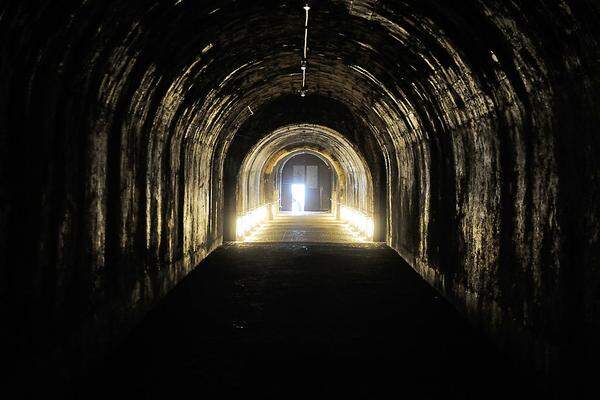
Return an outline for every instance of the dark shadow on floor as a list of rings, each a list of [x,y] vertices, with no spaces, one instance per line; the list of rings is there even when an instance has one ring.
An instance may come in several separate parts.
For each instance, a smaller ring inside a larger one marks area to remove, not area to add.
[[[472,330],[464,320],[394,252],[381,244],[228,244],[215,251],[154,310],[107,362],[103,370],[94,372],[80,391],[83,398],[104,398],[121,397],[157,399],[180,398],[290,398],[481,399],[510,399],[526,397],[522,380],[481,336]]]

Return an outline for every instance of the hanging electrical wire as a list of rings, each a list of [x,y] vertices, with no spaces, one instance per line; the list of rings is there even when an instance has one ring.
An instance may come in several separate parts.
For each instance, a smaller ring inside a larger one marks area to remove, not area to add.
[[[305,97],[307,93],[306,83],[307,63],[307,51],[308,31],[309,13],[310,7],[307,2],[303,8],[305,11],[304,37],[303,56],[301,62],[302,82],[302,86],[300,92],[301,97]]]

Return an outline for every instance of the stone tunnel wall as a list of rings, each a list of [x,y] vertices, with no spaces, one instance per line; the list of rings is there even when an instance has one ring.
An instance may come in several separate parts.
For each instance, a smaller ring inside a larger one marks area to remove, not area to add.
[[[560,379],[577,374],[576,381],[585,386],[583,365],[589,365],[597,351],[594,337],[598,335],[598,249],[598,209],[594,204],[598,194],[598,159],[593,154],[598,118],[598,42],[590,37],[576,37],[573,10],[563,3],[548,20],[538,31],[518,31],[501,8],[489,12],[490,20],[507,44],[506,53],[487,53],[491,61],[500,65],[509,58],[511,65],[494,72],[474,69],[471,77],[456,78],[453,71],[442,68],[435,74],[445,74],[426,104],[437,103],[437,109],[419,110],[419,114],[433,116],[430,120],[421,119],[407,129],[415,131],[421,140],[403,139],[395,152],[398,162],[398,181],[390,181],[392,211],[389,243],[429,281],[492,337],[502,347],[519,356],[523,365],[535,363],[537,370]],[[511,11],[530,12],[525,7]]]
[[[212,209],[210,189],[213,178],[211,139],[198,125],[211,123],[202,109],[182,115],[181,85],[190,85],[185,70],[174,76],[148,58],[155,49],[140,49],[150,34],[130,24],[121,25],[126,5],[96,3],[72,8],[48,4],[32,9],[16,2],[2,5],[2,90],[0,94],[2,137],[2,173],[9,177],[2,185],[2,219],[2,244],[6,261],[2,263],[2,303],[13,322],[7,325],[9,341],[18,355],[17,369],[27,374],[43,371],[49,382],[67,377],[104,355],[150,308],[222,241],[211,215]],[[189,131],[198,132],[192,140]]]
[[[396,149],[398,178],[390,181],[391,226],[388,241],[426,279],[462,310],[503,348],[520,358],[522,365],[534,363],[537,370],[563,380],[574,376],[577,385],[568,389],[575,396],[586,384],[584,365],[590,365],[597,354],[598,316],[598,160],[592,149],[597,148],[598,92],[600,87],[597,38],[575,35],[574,12],[583,10],[563,3],[551,11],[557,13],[537,21],[539,30],[518,31],[517,24],[507,22],[515,16],[500,8],[487,11],[498,32],[511,47],[504,48],[505,53],[488,53],[491,60],[501,65],[510,59],[510,67],[502,66],[497,72],[474,71],[470,78],[476,81],[487,75],[486,83],[471,88],[468,79],[457,79],[452,70],[437,71],[450,79],[441,79],[428,103],[437,103],[437,109],[420,110],[420,115],[431,115],[430,121],[422,119],[408,129],[421,133],[422,140],[404,139]],[[534,6],[511,9],[532,16]]]

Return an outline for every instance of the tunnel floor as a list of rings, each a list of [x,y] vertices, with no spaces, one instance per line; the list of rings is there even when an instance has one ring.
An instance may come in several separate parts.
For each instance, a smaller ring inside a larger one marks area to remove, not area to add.
[[[217,397],[240,396],[244,398],[325,398],[490,399],[521,398],[524,394],[520,379],[491,346],[476,332],[392,250],[381,244],[273,244],[231,243],[220,247],[203,262],[143,321],[86,386],[85,396],[102,398],[118,388],[121,397],[142,398]]]
[[[320,212],[308,212],[299,214],[295,214],[290,212],[282,212],[275,215],[274,218],[253,231],[251,235],[246,238],[244,242],[286,242],[339,243],[349,243],[362,242],[358,235],[354,234],[350,229],[348,225],[337,219],[330,213]]]

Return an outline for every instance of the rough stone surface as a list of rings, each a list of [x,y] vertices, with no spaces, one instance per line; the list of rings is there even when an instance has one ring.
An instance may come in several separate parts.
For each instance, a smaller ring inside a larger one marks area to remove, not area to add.
[[[30,355],[20,358],[21,370],[51,370],[67,377],[119,341],[132,325],[223,239],[224,197],[229,185],[228,152],[239,159],[263,136],[291,123],[323,124],[341,133],[362,152],[373,178],[375,207],[388,244],[398,251],[421,275],[526,368],[534,368],[551,377],[552,384],[580,390],[593,372],[584,365],[599,358],[600,314],[600,177],[598,129],[600,122],[600,35],[598,2],[591,0],[498,0],[312,1],[309,48],[308,97],[299,98],[303,11],[298,1],[184,1],[9,1],[0,2],[0,211],[1,311],[8,313],[11,349]]]

